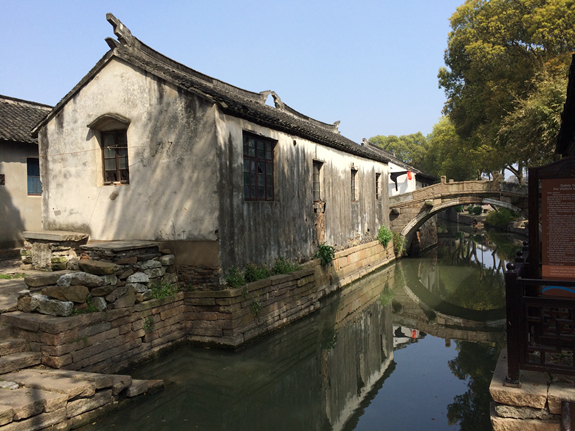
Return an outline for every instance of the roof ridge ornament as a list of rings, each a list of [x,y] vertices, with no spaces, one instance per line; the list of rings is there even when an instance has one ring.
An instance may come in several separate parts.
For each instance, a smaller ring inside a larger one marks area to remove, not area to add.
[[[111,13],[107,13],[106,16],[107,21],[113,26],[113,30],[119,41],[124,45],[133,46],[135,41],[135,37],[131,33],[129,29],[118,19]]]

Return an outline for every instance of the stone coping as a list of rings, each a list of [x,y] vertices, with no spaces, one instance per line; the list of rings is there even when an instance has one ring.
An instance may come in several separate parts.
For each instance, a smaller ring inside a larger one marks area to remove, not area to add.
[[[119,252],[138,249],[141,249],[159,246],[160,243],[151,241],[135,240],[122,240],[118,241],[113,241],[89,244],[80,246],[80,249],[90,251],[92,250],[97,251],[104,251]]]
[[[275,285],[287,282],[296,279],[302,278],[314,274],[315,270],[312,268],[297,271],[287,274],[282,274],[255,281],[247,284],[241,287],[216,291],[212,290],[186,292],[186,297],[205,297],[226,298],[242,296],[247,292],[251,292],[271,285]]]
[[[32,240],[55,241],[55,242],[64,241],[82,241],[87,239],[89,235],[84,233],[64,231],[24,231],[22,234],[24,238],[29,241]]]

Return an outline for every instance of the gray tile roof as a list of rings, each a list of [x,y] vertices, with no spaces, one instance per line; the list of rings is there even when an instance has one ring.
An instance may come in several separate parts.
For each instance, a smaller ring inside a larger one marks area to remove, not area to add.
[[[112,15],[108,14],[107,19],[111,23],[120,42],[110,38],[105,39],[111,48],[89,73],[58,103],[50,115],[36,127],[34,134],[58,112],[60,108],[97,74],[111,59],[115,57],[157,76],[189,92],[216,103],[224,113],[251,121],[258,124],[359,156],[386,163],[390,160],[385,154],[370,151],[341,135],[337,130],[339,122],[327,124],[303,115],[286,105],[274,92],[266,91],[259,93],[244,90],[196,71],[161,54],[135,38],[127,28]],[[276,108],[266,105],[267,97],[272,94]]]
[[[52,107],[32,102],[0,95],[0,141],[9,141],[27,143],[36,143],[36,139],[32,137],[31,132],[35,125],[40,121],[51,111]]]

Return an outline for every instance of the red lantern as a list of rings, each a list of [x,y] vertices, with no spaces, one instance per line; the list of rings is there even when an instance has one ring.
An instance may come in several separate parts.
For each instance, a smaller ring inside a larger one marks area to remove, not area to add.
[[[408,180],[412,180],[412,173],[413,172],[409,171],[408,170],[407,175]]]

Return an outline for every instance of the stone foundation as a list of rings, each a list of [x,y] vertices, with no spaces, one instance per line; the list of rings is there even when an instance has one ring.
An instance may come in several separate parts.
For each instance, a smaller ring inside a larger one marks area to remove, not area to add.
[[[173,346],[174,342],[185,340],[186,336],[184,318],[184,294],[180,293],[163,299],[154,299],[129,307],[68,317],[59,317],[37,314],[17,312],[2,314],[0,320],[4,323],[11,325],[14,335],[27,340],[32,350],[42,353],[42,364],[53,368],[97,372],[116,372],[136,362],[144,360],[160,350]]]
[[[289,274],[275,276],[248,284],[240,288],[217,291],[203,291],[181,292],[163,299],[152,299],[130,306],[124,305],[111,310],[62,317],[33,313],[15,312],[2,314],[1,321],[11,326],[15,335],[28,341],[33,351],[42,353],[42,363],[52,368],[96,372],[115,372],[132,364],[146,359],[163,349],[172,347],[176,343],[186,340],[229,347],[235,347],[305,316],[318,309],[320,299],[394,260],[392,244],[385,248],[376,241],[336,253],[334,261],[327,267],[321,267],[319,259],[306,264],[302,270]]]
[[[562,401],[575,401],[575,389],[572,378],[560,376],[553,377],[540,372],[528,371],[521,371],[520,376],[521,387],[517,388],[504,385],[507,369],[507,351],[505,347],[502,351],[493,376],[490,387],[490,392],[494,402],[491,407],[491,420],[494,431],[561,431]]]

